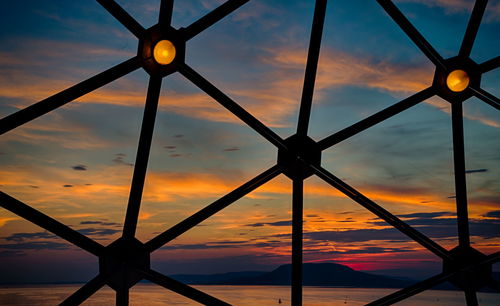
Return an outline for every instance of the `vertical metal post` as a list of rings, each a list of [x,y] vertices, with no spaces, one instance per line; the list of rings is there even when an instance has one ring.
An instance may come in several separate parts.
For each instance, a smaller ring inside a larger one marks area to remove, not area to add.
[[[129,304],[129,289],[128,289],[125,287],[116,290],[116,306],[128,306]]]
[[[459,241],[459,245],[463,247],[468,247],[470,244],[468,220],[467,198],[465,164],[465,155],[464,140],[462,107],[462,103],[452,103],[451,110],[452,108],[452,122],[453,144],[454,173],[455,179],[455,188],[457,212],[457,220]]]
[[[303,182],[302,178],[296,178],[293,180],[292,203],[292,274],[292,289],[292,306],[298,306],[302,305],[302,266],[303,256],[302,252],[303,246],[302,236],[303,230]]]
[[[464,290],[466,301],[467,306],[478,306],[478,303],[476,291],[473,289],[468,289]]]

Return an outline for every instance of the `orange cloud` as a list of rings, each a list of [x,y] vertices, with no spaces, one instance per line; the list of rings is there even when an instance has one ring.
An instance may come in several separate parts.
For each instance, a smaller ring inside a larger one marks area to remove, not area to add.
[[[274,127],[286,127],[290,125],[290,120],[297,110],[300,99],[306,55],[306,51],[289,45],[285,48],[268,49],[265,57],[261,58],[262,62],[273,69],[262,76],[266,82],[251,84],[245,84],[244,88],[233,88],[226,93],[264,123]],[[421,65],[409,65],[397,64],[360,57],[336,50],[323,48],[318,69],[315,97],[324,104],[324,90],[332,88],[350,85],[373,88],[407,96],[423,89],[431,84],[434,70],[431,64]],[[72,85],[69,81],[51,77],[34,75],[21,66],[14,69],[6,67],[0,75],[0,96],[13,99],[12,106],[21,108],[52,95]],[[170,91],[162,93],[159,107],[161,111],[217,122],[227,122],[243,124],[240,120],[203,92],[183,93]],[[105,87],[99,89],[82,97],[65,107],[78,107],[78,103],[92,103],[116,105],[127,107],[144,107],[146,89],[144,83],[139,83],[128,78],[122,78]],[[110,50],[88,45],[70,47],[81,48],[80,53],[89,56],[96,54],[104,56],[130,55],[126,52]],[[472,120],[477,120],[488,125],[498,127],[500,124],[493,119],[478,113],[465,115]],[[36,44],[43,52],[55,42],[42,40]],[[34,141],[34,136],[25,134],[20,136],[27,141]],[[27,59],[30,69],[37,57]],[[15,59],[14,55],[4,54],[6,58]],[[89,76],[96,73],[84,72]],[[433,101],[427,102],[435,106]],[[78,145],[73,143],[73,147]]]
[[[15,129],[4,135],[2,135],[1,142],[22,142],[41,146],[49,144],[53,144],[70,149],[84,149],[82,150],[109,148],[113,146],[112,142],[103,140],[93,136],[90,127],[87,127],[69,122],[57,113],[52,113],[42,120],[37,120],[33,121],[28,124]]]
[[[316,84],[316,96],[322,97],[322,90],[349,85],[372,88],[391,92],[401,98],[401,95],[408,96],[424,89],[432,84],[434,68],[430,63],[423,65],[408,65],[385,62],[374,62],[373,60],[330,49],[323,49],[320,59]],[[264,62],[284,70],[284,74],[279,72],[272,90],[278,92],[285,89],[301,88],[304,68],[307,54],[305,50],[298,51],[293,48],[267,50],[272,55],[263,59]],[[464,113],[464,117],[470,120],[474,120],[493,127],[500,127],[500,123],[486,114],[476,111]],[[449,103],[437,97],[424,101],[427,103],[449,114]],[[290,114],[294,109],[293,104],[298,102],[290,97],[290,89],[286,101],[291,104],[285,110]]]
[[[328,88],[349,85],[355,85],[380,89],[396,92],[401,92],[408,93],[424,89],[432,83],[433,69],[431,65],[418,66],[398,65],[387,62],[374,62],[370,59],[352,55],[344,52],[324,48],[322,51],[318,68],[318,72],[316,90],[322,90]],[[269,50],[271,57],[264,59],[265,62],[286,70],[291,69],[303,72],[307,55],[306,50],[287,47],[283,49]],[[289,78],[284,81],[284,85],[292,86],[299,86],[302,82],[303,73],[297,73],[296,78]]]
[[[21,218],[11,217],[0,217],[0,227],[3,227],[7,222],[20,219]]]
[[[49,39],[31,39],[29,40],[23,40],[20,44],[20,49],[13,53],[1,52],[0,65],[9,67],[37,68],[50,67],[52,61],[61,64],[61,61],[66,62],[68,67],[82,60],[88,60],[117,58],[125,60],[135,55],[135,50],[130,51],[104,47],[94,44],[82,42],[53,40]]]
[[[131,169],[120,167],[107,167],[87,173],[83,178],[81,174],[71,170],[61,169],[40,169],[0,170],[0,183],[6,192],[14,192],[13,196],[23,194],[33,201],[46,203],[56,199],[63,204],[68,197],[78,202],[86,201],[101,202],[111,198],[122,199],[127,198],[130,186]],[[147,177],[144,195],[144,200],[150,202],[172,202],[179,198],[192,199],[210,199],[222,197],[245,182],[237,172],[220,174],[212,173],[188,173],[157,171],[150,171]],[[453,200],[443,198],[442,194],[433,194],[428,191],[416,188],[403,190],[381,186],[364,185],[355,187],[366,196],[376,202],[442,210],[453,211],[454,207]],[[248,195],[249,198],[258,199],[272,198],[276,195],[290,195],[290,184],[288,180],[274,179]],[[346,198],[341,192],[325,183],[312,182],[305,185],[305,194],[326,199],[333,198]],[[498,208],[496,203],[481,201],[475,203],[475,207],[482,207],[476,213],[484,213],[485,210]],[[73,183],[73,188],[61,188],[62,184]],[[36,185],[44,186],[39,189],[27,188]],[[108,174],[103,178],[102,173]],[[88,181],[93,184],[87,186]]]
[[[141,210],[139,216],[139,220],[147,220],[156,215],[157,214],[147,212],[143,210]]]
[[[122,167],[112,167],[104,168],[102,172],[89,173],[83,176],[75,171],[58,168],[31,166],[10,168],[0,170],[0,180],[1,190],[22,201],[37,208],[53,212],[62,216],[71,217],[77,209],[79,214],[96,213],[95,208],[104,203],[109,207],[125,201],[129,188],[130,174],[122,170]],[[107,173],[104,177],[102,173]]]

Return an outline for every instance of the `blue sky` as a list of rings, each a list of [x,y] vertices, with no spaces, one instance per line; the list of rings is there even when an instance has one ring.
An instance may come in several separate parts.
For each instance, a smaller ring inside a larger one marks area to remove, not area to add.
[[[0,189],[106,245],[119,236],[128,195],[148,79],[142,68],[26,125],[0,137]],[[272,166],[276,161],[277,150],[178,73],[164,78],[138,232],[144,242]],[[450,109],[449,103],[436,96],[324,152],[321,165],[449,249],[456,245]],[[252,1],[187,43],[186,62],[282,137],[288,137],[295,132],[313,11],[314,1]],[[309,135],[317,141],[431,85],[435,68],[375,1],[343,1],[328,3]],[[0,117],[3,117],[130,58],[138,52],[136,39],[95,1],[15,1],[4,4],[0,20]],[[153,254],[153,265],[166,273],[219,272],[271,268],[290,261],[290,181],[282,175]],[[336,261],[364,270],[403,268],[437,272],[440,268],[438,259],[384,224],[364,209],[314,177],[305,182],[305,261]],[[474,246],[488,254],[499,250],[500,174],[499,112],[474,97],[464,104],[469,209]],[[0,210],[0,281],[47,280],[69,280],[91,277],[97,269],[95,258],[4,210]],[[466,0],[406,0],[394,2],[445,59],[457,55],[473,4]],[[498,55],[500,41],[496,38],[500,22],[500,5],[490,0],[472,52],[472,59],[480,63]],[[173,27],[185,27],[222,3],[215,0],[175,1]],[[117,1],[146,28],[156,23],[159,1],[128,1]],[[484,74],[481,88],[500,96],[498,70]],[[15,276],[13,268],[22,266],[41,272],[37,277],[30,272]],[[60,269],[49,275],[47,269],[60,265]]]

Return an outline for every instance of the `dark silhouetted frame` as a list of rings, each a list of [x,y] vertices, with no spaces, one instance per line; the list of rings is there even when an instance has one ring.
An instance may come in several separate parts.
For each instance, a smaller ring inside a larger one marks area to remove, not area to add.
[[[122,236],[106,247],[14,198],[0,191],[0,206],[99,257],[99,274],[61,303],[61,305],[79,305],[106,284],[116,291],[116,305],[128,305],[130,288],[141,280],[145,279],[206,305],[230,305],[221,300],[157,272],[150,268],[150,254],[280,174],[284,174],[292,180],[292,255],[291,296],[293,305],[302,305],[303,203],[303,181],[312,174],[317,176],[442,259],[443,263],[442,273],[374,301],[369,305],[388,305],[412,296],[448,280],[464,291],[467,305],[478,305],[476,291],[488,285],[500,292],[500,284],[492,278],[492,265],[500,260],[500,252],[486,255],[473,248],[470,242],[467,202],[462,103],[473,95],[499,110],[499,99],[480,88],[481,75],[500,66],[500,56],[477,65],[469,56],[488,0],[476,0],[458,55],[444,60],[390,0],[376,0],[415,44],[436,67],[433,85],[317,142],[307,135],[326,10],[327,0],[316,0],[296,134],[284,140],[184,62],[186,42],[245,4],[249,0],[229,0],[187,27],[176,29],[171,26],[173,0],[161,0],[158,24],[146,30],[118,4],[113,0],[96,0],[139,39],[138,55],[99,74],[0,120],[0,135],[5,133],[68,103],[141,67],[149,73],[149,83],[133,176]],[[176,72],[180,73],[267,140],[278,148],[278,157],[275,165],[194,214],[145,243],[140,242],[135,236],[161,86],[163,77]],[[377,204],[321,166],[321,152],[435,95],[440,96],[451,104],[454,168],[459,246],[451,250],[447,250]],[[170,65],[158,65],[151,56],[152,47],[161,39],[169,39],[176,46],[177,56]],[[446,87],[446,76],[455,69],[467,71],[471,83],[463,92],[453,92]]]

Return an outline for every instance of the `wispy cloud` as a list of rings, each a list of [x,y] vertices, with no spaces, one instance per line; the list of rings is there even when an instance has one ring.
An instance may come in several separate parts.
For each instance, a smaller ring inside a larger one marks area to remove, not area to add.
[[[56,237],[56,236],[50,233],[46,232],[37,232],[33,233],[15,233],[9,236],[4,238],[4,239],[8,241],[23,242],[24,240],[37,239],[52,239]]]
[[[218,242],[213,242],[194,244],[181,244],[167,245],[161,248],[163,250],[196,250],[217,249],[221,249],[236,248],[248,246],[246,241],[220,241]]]
[[[286,220],[282,221],[278,221],[265,223],[259,223],[247,224],[246,226],[254,227],[271,226],[290,226],[292,225],[292,221],[290,220]]]
[[[41,168],[37,170],[40,175],[35,175],[32,168],[17,171],[1,170],[0,177],[10,179],[0,180],[0,184],[4,185],[4,189],[28,195],[28,199],[37,202],[44,198],[44,202],[57,200],[61,204],[74,197],[80,202],[84,200],[91,201],[110,201],[111,198],[127,196],[130,188],[130,167],[97,167],[83,177],[75,171],[66,171],[62,169]],[[224,195],[245,182],[241,172],[228,170],[223,173],[195,172],[180,172],[158,171],[153,170],[148,173],[144,196],[144,201],[157,202],[169,202],[180,198],[191,199],[211,199],[220,197]],[[372,200],[396,204],[413,205],[417,207],[434,207],[438,209],[449,210],[455,205],[443,195],[434,193],[426,188],[397,187],[365,183],[363,186],[354,186]],[[290,186],[288,180],[272,180],[247,196],[253,199],[267,199],[279,195],[289,194]],[[305,192],[316,197],[335,198],[346,198],[341,192],[324,183],[310,183],[305,186]],[[495,209],[495,199],[490,202],[485,199],[479,199],[476,203],[477,207]],[[25,188],[31,185],[45,186],[39,189]],[[61,188],[62,185],[71,185],[73,188]],[[71,189],[70,195],[61,189]],[[102,177],[101,173],[107,173],[106,177]]]
[[[277,69],[265,78],[269,80],[264,86],[247,84],[244,89],[233,89],[228,94],[244,105],[251,105],[251,112],[265,123],[278,127],[288,125],[288,118],[296,111],[300,95],[306,51],[287,47],[279,50],[267,50],[269,55],[261,60],[266,64],[270,64]],[[396,91],[410,92],[425,87],[422,80],[430,79],[422,67],[400,67],[384,63],[374,63],[340,52],[327,50],[323,53],[318,78],[317,87],[318,91],[334,86],[359,85]],[[38,101],[72,85],[65,79],[59,79],[54,76],[34,76],[18,68],[2,75],[10,75],[10,79],[0,83],[0,96],[13,99],[12,106],[21,107],[28,101]],[[162,95],[159,109],[185,116],[219,122],[239,122],[239,120],[204,93],[197,92],[189,93],[177,93],[172,91]],[[144,99],[143,85],[135,84],[129,80],[120,80],[111,88],[106,88],[93,92],[77,100],[81,102],[117,105],[129,107],[143,107]],[[97,52],[92,46],[74,46],[82,54]],[[40,43],[39,50],[53,50],[49,47],[52,42]],[[112,50],[102,50],[104,54],[112,53]],[[406,75],[413,75],[408,79]],[[34,56],[33,61],[38,57]]]
[[[126,160],[127,155],[123,153],[117,153],[112,161],[116,164],[120,165],[133,166],[134,166],[134,164],[126,161],[125,158]]]
[[[83,165],[76,165],[71,167],[73,168],[71,169],[78,171],[85,171],[87,170],[87,166]]]
[[[35,241],[31,242],[26,242],[11,244],[0,244],[0,249],[19,250],[63,250],[68,249],[70,248],[68,244],[61,243],[48,241]]]
[[[111,142],[101,139],[94,134],[92,127],[74,123],[65,118],[60,114],[52,113],[41,121],[35,120],[26,125],[13,130],[2,136],[2,143],[15,142],[20,142],[35,145],[44,145],[48,143],[70,149],[83,149],[85,150],[110,147]]]
[[[417,213],[403,214],[399,214],[398,217],[405,218],[434,218],[438,217],[454,215],[452,213],[448,212],[428,212],[426,213]]]
[[[4,226],[7,222],[17,220],[21,218],[13,217],[4,217],[0,216],[0,228]]]
[[[320,90],[327,88],[336,87],[347,85],[355,85],[364,87],[368,87],[397,92],[409,93],[423,89],[431,84],[433,71],[432,66],[428,65],[419,65],[395,64],[390,62],[378,61],[371,59],[353,55],[337,50],[324,48],[322,51],[318,69],[317,84],[317,89]],[[280,68],[285,71],[278,82],[291,88],[295,86],[299,88],[302,82],[303,72],[307,55],[306,50],[295,48],[288,46],[287,48],[269,49],[269,57],[263,58],[264,62]],[[283,77],[291,71],[296,71],[294,78],[290,77]]]
[[[376,60],[365,57],[356,56],[340,51],[332,49],[322,50],[318,71],[315,96],[319,95],[320,102],[323,90],[345,86],[355,86],[380,90],[389,92],[399,98],[411,95],[431,85],[435,69],[429,64],[407,64]],[[287,47],[289,48],[268,49],[270,56],[263,58],[264,62],[284,70],[274,76],[273,91],[280,92],[286,89],[302,87],[303,70],[305,66],[306,52],[297,48]],[[500,127],[500,122],[469,104],[470,109],[463,115],[468,119],[481,122],[483,124],[494,127]],[[446,113],[450,113],[450,108],[448,103],[439,98],[435,97],[424,101],[427,103]],[[285,101],[289,103],[298,103],[290,97]]]
[[[80,233],[88,236],[93,236],[104,237],[113,235],[122,231],[113,229],[105,228],[106,229],[98,228],[84,228],[77,231],[80,232]]]
[[[469,169],[471,170],[466,170],[465,173],[468,174],[477,173],[481,173],[488,172],[488,169]]]
[[[116,226],[120,224],[114,222],[96,221],[82,221],[78,224],[83,225],[94,225],[111,226]]]
[[[497,211],[491,211],[485,214],[484,216],[489,218],[493,218],[500,219],[500,210],[495,210]]]
[[[446,13],[450,14],[463,13],[469,13],[472,9],[473,5],[473,1],[465,0],[399,0],[399,2],[421,3],[431,8],[434,7],[440,7],[444,9]],[[500,21],[500,3],[496,2],[490,2],[486,10],[485,15],[485,21],[490,22],[495,22]]]
[[[234,147],[229,147],[224,149],[223,151],[226,152],[239,151],[240,149],[239,147],[233,146]]]
[[[156,215],[156,213],[154,213],[148,212],[143,209],[139,214],[139,220],[147,220]]]
[[[434,69],[431,65],[391,63],[391,62],[352,55],[338,50],[323,48],[317,77],[315,97],[324,103],[324,90],[346,86],[357,86],[390,92],[399,97],[420,91],[431,84]],[[244,88],[233,88],[226,93],[249,110],[252,114],[265,123],[274,127],[289,127],[291,117],[295,114],[300,98],[300,91],[303,81],[303,71],[305,66],[306,50],[291,46],[272,49],[266,49],[259,61],[273,68],[262,76],[266,82],[245,84]],[[0,82],[0,97],[12,99],[10,105],[20,108],[49,96],[72,85],[65,79],[53,76],[35,76],[26,71],[12,68],[2,67],[0,76],[10,77]],[[170,91],[162,93],[159,107],[161,111],[174,113],[180,115],[210,121],[243,124],[241,121],[206,94],[196,90],[192,92],[180,92]],[[144,107],[144,85],[130,79],[117,80],[113,85],[88,94],[78,99],[71,107],[78,107],[78,103],[93,103],[129,107]],[[54,140],[52,135],[39,135],[31,130],[43,130],[79,134],[93,127],[75,126],[60,123],[40,126],[35,123],[30,128],[12,132],[17,139],[23,139],[27,142]],[[498,127],[500,124],[493,119],[476,111],[465,113],[467,118],[479,121],[487,125]],[[445,111],[442,104],[432,99],[427,102]],[[90,46],[84,46],[80,52],[97,52]],[[99,53],[108,54],[112,50],[103,50]],[[93,146],[99,146],[99,142],[92,142]],[[61,131],[61,126],[65,127],[66,131]],[[60,121],[64,118],[55,118]],[[86,147],[90,144],[80,145]]]

